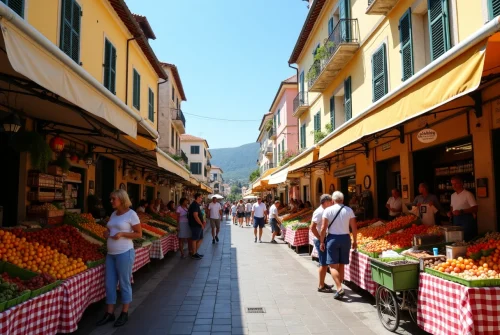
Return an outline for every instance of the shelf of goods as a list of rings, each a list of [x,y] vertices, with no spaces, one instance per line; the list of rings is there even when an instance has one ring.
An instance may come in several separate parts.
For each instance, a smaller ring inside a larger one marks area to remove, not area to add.
[[[455,165],[435,168],[435,190],[439,198],[440,203],[447,207],[451,204],[451,196],[454,192],[451,183],[451,178],[456,175],[459,175],[463,180],[464,188],[475,194],[475,191],[474,165],[472,160],[458,161]]]
[[[36,202],[51,202],[56,201],[63,200],[63,179],[62,177],[31,171],[28,176],[28,186],[30,187],[30,191],[28,193],[28,200]]]

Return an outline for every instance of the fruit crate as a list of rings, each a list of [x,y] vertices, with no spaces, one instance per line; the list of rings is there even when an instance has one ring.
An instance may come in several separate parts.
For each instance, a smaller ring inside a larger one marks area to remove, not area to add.
[[[23,280],[28,280],[38,275],[39,274],[25,269],[20,268],[13,264],[6,262],[4,262],[0,261],[0,273],[2,273],[7,272],[10,276],[17,277]]]
[[[28,176],[28,185],[31,187],[39,187],[44,188],[42,187],[51,188],[62,188],[63,186],[63,177],[61,176],[55,176],[48,174],[41,173],[35,172],[30,172]]]
[[[432,256],[420,258],[418,259],[419,263],[419,268],[420,272],[424,272],[426,268],[425,265],[425,261],[439,259],[437,260],[444,258],[442,257],[446,258],[446,256],[442,255],[438,255],[436,256]]]
[[[453,246],[447,245],[446,248],[446,257],[449,259],[455,259],[461,256],[465,257],[466,255],[468,246]]]
[[[399,265],[392,265],[384,262],[385,259],[374,259],[370,259],[372,275],[372,279],[377,283],[387,288],[392,291],[400,291],[414,289],[418,289],[418,273],[419,263],[413,262],[409,264]]]
[[[27,290],[26,290],[19,296],[13,299],[0,303],[0,312],[2,312],[8,309],[24,302],[30,299],[31,291]]]
[[[88,261],[86,264],[88,268],[92,268],[96,267],[105,263],[105,258],[100,259],[95,261]]]
[[[48,285],[42,287],[36,290],[31,291],[31,295],[30,298],[33,298],[48,292],[59,286],[62,282],[61,280],[58,280]]]
[[[485,279],[469,280],[445,273],[432,269],[426,267],[425,272],[427,273],[443,279],[451,281],[469,287],[489,287],[500,286],[500,279]]]

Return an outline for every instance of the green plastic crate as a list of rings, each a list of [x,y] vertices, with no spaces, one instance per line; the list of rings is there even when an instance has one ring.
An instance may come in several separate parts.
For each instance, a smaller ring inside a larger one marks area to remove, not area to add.
[[[451,281],[469,287],[489,287],[500,286],[500,279],[488,279],[468,280],[452,275],[435,270],[434,269],[426,268],[425,271],[427,273],[443,279]]]
[[[86,264],[88,268],[93,268],[105,263],[105,258],[100,259],[95,261],[88,261]]]
[[[31,294],[30,298],[33,298],[48,292],[59,286],[62,282],[63,281],[58,280],[53,283],[42,287],[36,290],[32,291],[31,290]]]
[[[419,263],[415,263],[402,265],[396,265],[396,266],[385,263],[383,261],[375,259],[371,259],[370,262],[371,263],[372,279],[377,283],[387,288],[392,291],[400,291],[414,289],[418,289],[418,277],[419,273],[418,269]]]
[[[39,274],[28,270],[17,267],[17,266],[7,262],[0,262],[0,274],[6,272],[12,277],[17,277],[23,280],[28,280],[38,275]]]

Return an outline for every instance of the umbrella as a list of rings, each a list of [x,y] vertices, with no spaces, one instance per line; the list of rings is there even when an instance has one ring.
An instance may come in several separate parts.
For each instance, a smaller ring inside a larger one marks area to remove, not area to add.
[[[248,196],[243,197],[243,199],[257,199],[257,196],[252,195],[248,195]]]
[[[212,194],[214,195],[209,195],[208,198],[210,199],[214,198],[219,199],[224,199],[224,197],[218,194]]]

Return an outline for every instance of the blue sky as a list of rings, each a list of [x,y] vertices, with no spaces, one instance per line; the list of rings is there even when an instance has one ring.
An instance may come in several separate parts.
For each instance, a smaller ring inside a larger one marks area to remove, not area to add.
[[[157,38],[151,44],[159,60],[177,64],[188,102],[183,102],[182,109],[185,114],[187,133],[206,138],[211,148],[233,147],[256,141],[259,126],[262,115],[268,111],[281,81],[295,74],[295,70],[288,67],[288,60],[307,14],[307,2],[300,0],[219,0],[215,1],[201,0],[126,0],[127,4],[133,13],[147,16]],[[195,117],[187,114],[195,114],[213,118],[260,121],[234,122],[209,120]]]

